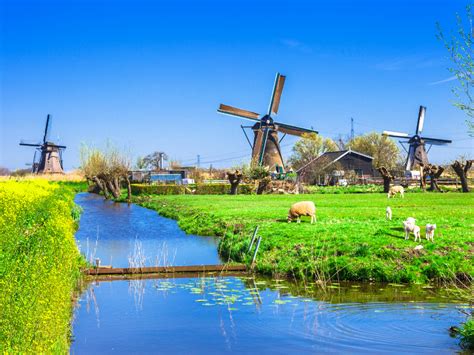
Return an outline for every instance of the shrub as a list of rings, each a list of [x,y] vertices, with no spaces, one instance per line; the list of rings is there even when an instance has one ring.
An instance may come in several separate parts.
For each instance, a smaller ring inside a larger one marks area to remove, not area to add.
[[[152,194],[161,195],[174,195],[185,194],[185,186],[181,185],[158,185],[136,184],[132,184],[131,187],[132,195]]]
[[[185,186],[183,185],[156,185],[136,184],[132,184],[132,195],[139,195],[147,194],[154,195],[172,195],[191,194],[194,189],[194,194],[199,195],[222,195],[229,194],[230,190],[230,184],[198,184]],[[238,188],[238,194],[251,194],[253,191],[253,186],[242,184]]]
[[[474,350],[474,318],[471,316],[462,326],[459,332],[461,346],[465,349]]]

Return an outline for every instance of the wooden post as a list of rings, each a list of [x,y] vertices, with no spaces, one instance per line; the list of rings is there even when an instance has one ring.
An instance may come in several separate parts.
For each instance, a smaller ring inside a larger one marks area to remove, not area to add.
[[[248,251],[249,253],[251,249],[255,240],[259,227],[257,226],[256,226],[253,233],[251,240],[251,242],[248,249]]]
[[[252,261],[252,265],[254,264],[256,259],[259,248],[261,241],[261,237],[259,237],[257,241],[256,247],[253,257]]]

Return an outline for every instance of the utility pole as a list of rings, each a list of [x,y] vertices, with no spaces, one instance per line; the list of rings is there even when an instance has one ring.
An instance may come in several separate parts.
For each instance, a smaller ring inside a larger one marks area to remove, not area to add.
[[[354,138],[354,120],[351,116],[351,133],[350,135],[352,141]]]
[[[196,163],[198,169],[200,166],[200,156],[198,153],[197,158],[197,165]]]

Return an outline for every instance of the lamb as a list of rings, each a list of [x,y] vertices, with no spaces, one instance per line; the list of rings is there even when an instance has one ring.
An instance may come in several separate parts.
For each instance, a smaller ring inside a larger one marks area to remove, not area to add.
[[[390,220],[391,222],[392,218],[392,211],[390,207],[388,206],[386,209],[386,219]]]
[[[391,186],[388,193],[388,198],[393,197],[398,193],[400,193],[401,197],[404,198],[404,188],[401,186]]]
[[[415,219],[411,217],[410,217],[405,221],[403,221],[405,234],[405,240],[409,240],[409,233],[413,233],[415,237],[415,241],[420,240],[421,242],[421,238],[420,227],[415,225]]]
[[[303,202],[298,202],[293,204],[290,209],[288,215],[288,223],[289,223],[296,218],[298,224],[299,222],[300,224],[300,217],[303,216],[310,216],[311,218],[311,224],[316,221],[316,208],[313,202],[311,201],[301,201]]]
[[[434,242],[434,232],[436,229],[436,224],[427,224],[426,227],[426,239],[430,241]]]

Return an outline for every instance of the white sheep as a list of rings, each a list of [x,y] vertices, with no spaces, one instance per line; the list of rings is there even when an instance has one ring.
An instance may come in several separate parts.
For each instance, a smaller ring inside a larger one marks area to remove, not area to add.
[[[386,219],[391,221],[392,219],[392,211],[390,207],[388,206],[386,209]]]
[[[416,222],[414,218],[410,217],[406,219],[408,220],[403,221],[404,228],[405,234],[405,240],[407,240],[409,239],[409,235],[410,233],[414,233],[415,237],[415,241],[417,240],[419,235],[420,235],[420,228],[415,224]]]
[[[391,186],[389,189],[388,195],[387,196],[388,198],[393,197],[398,193],[400,193],[401,197],[404,198],[404,188],[401,186]]]
[[[311,201],[301,201],[303,202],[298,202],[293,204],[290,209],[288,213],[288,223],[289,223],[296,218],[298,224],[299,222],[300,224],[300,217],[303,216],[310,216],[311,218],[311,224],[316,221],[316,208],[313,202]]]
[[[434,242],[434,232],[436,229],[436,224],[427,224],[426,227],[426,239],[430,241]]]

